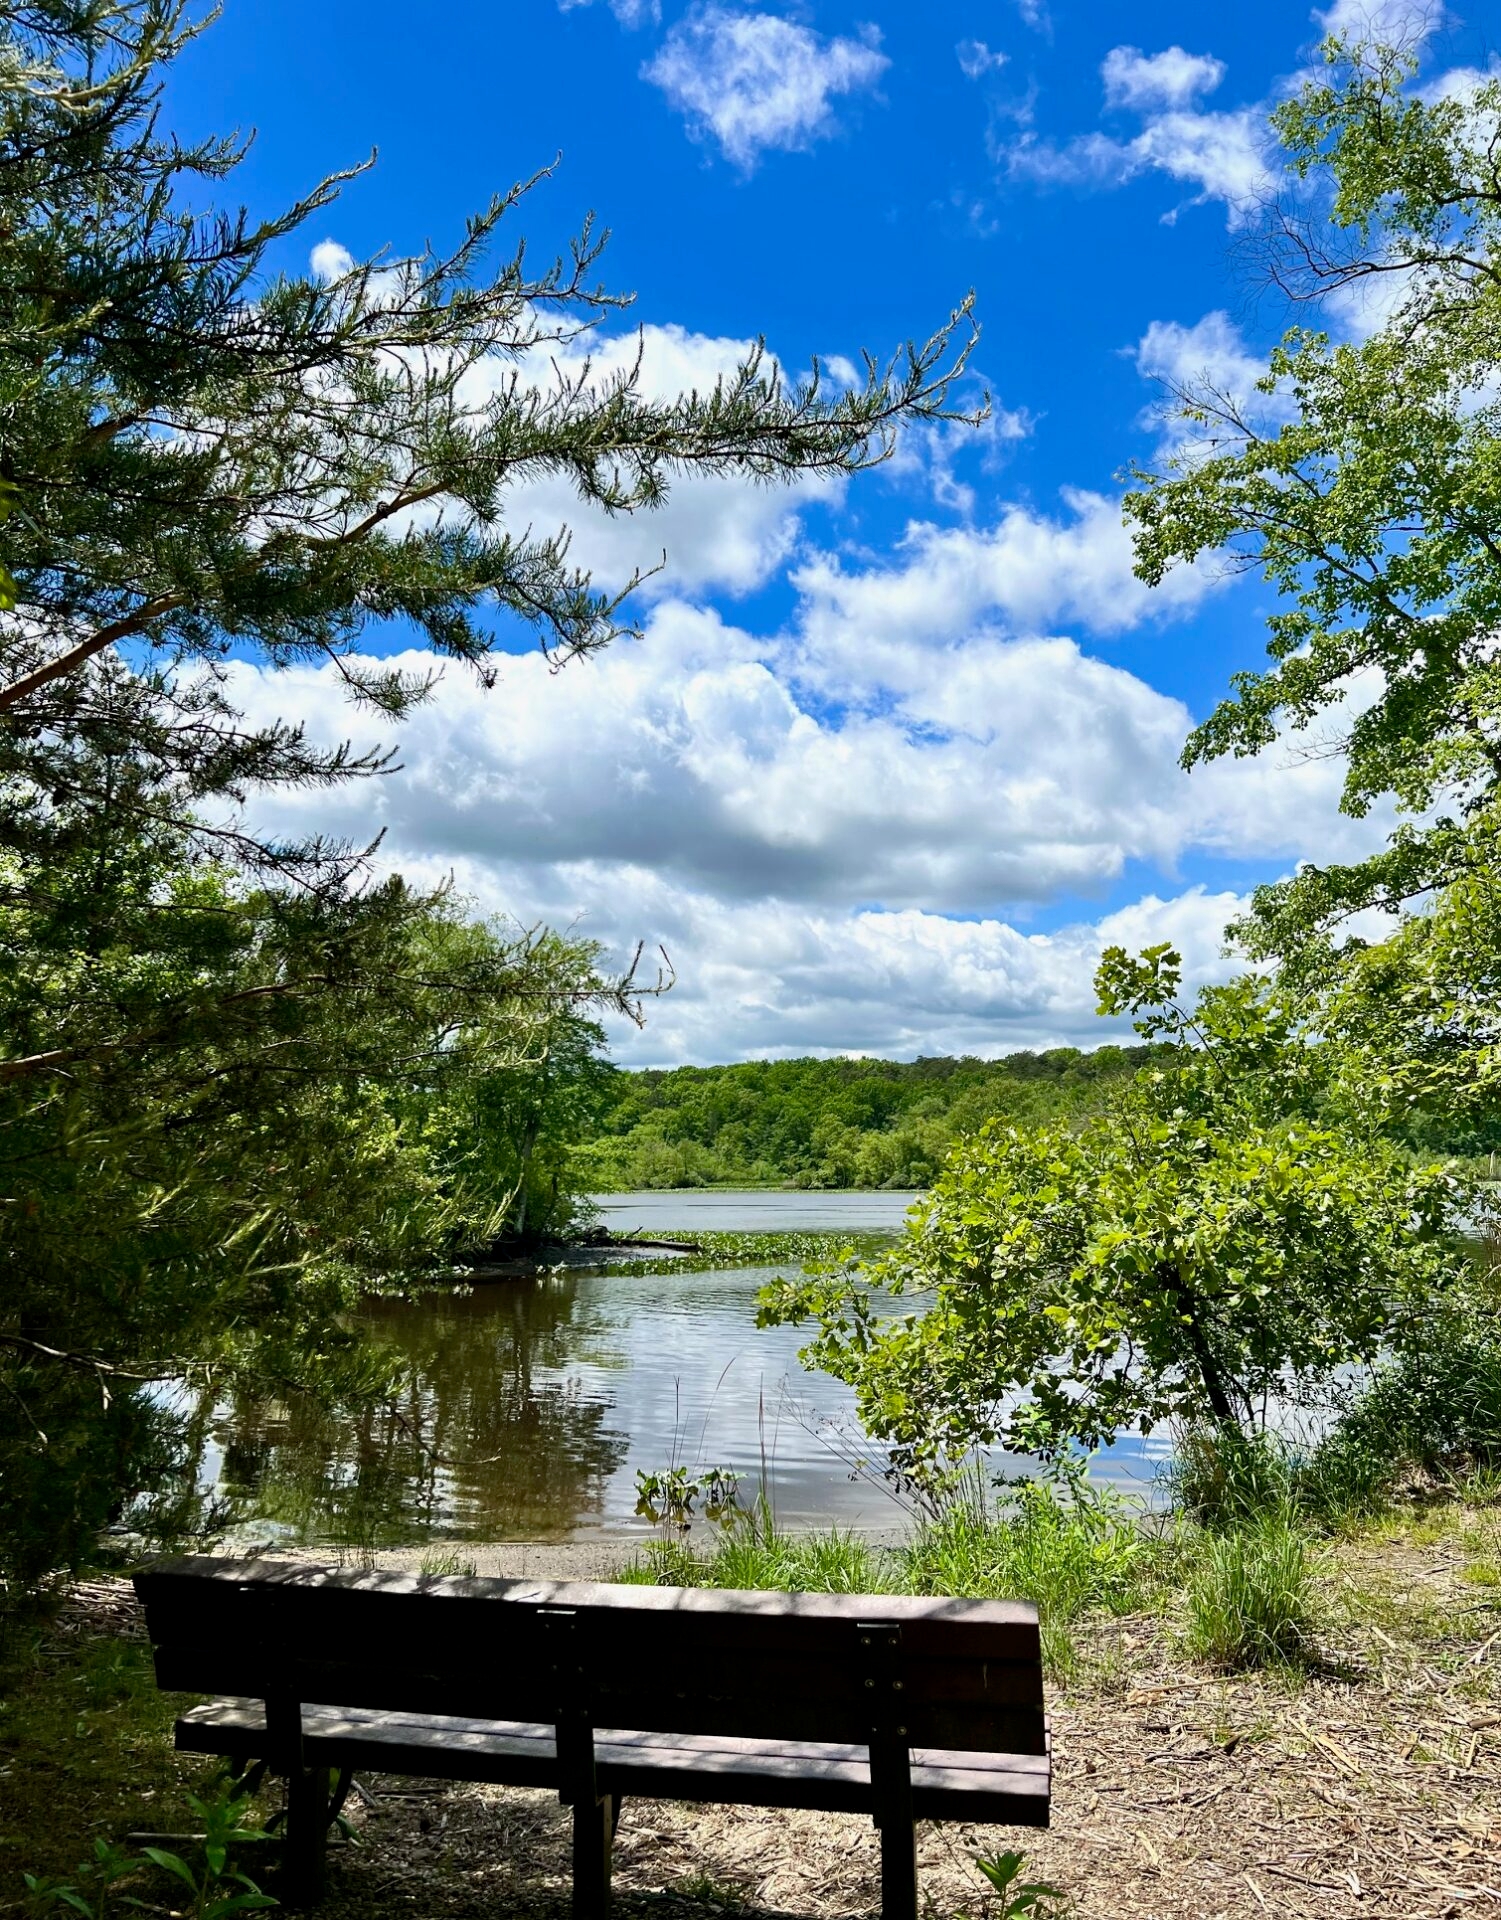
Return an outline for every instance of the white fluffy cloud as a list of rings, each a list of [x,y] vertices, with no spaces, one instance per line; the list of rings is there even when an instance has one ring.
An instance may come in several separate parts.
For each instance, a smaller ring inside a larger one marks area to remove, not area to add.
[[[353,256],[344,246],[333,240],[326,240],[315,245],[311,250],[309,261],[310,270],[315,278],[326,283],[337,281],[353,269],[355,264]]]
[[[1180,108],[1216,88],[1224,77],[1225,65],[1214,56],[1190,54],[1177,45],[1149,57],[1133,46],[1118,46],[1108,53],[1102,67],[1107,105],[1143,111],[1158,108]]]
[[[826,38],[798,22],[767,13],[734,11],[708,0],[677,23],[643,73],[688,120],[693,131],[712,136],[729,159],[748,171],[766,148],[800,150],[835,131],[832,97],[873,88],[889,64],[875,27],[861,27],[857,37]]]
[[[865,568],[815,557],[797,576],[801,605],[785,632],[760,636],[677,600],[656,606],[642,639],[553,675],[535,655],[507,656],[488,695],[455,667],[402,732],[401,773],[319,797],[317,826],[363,842],[384,830],[384,858],[426,882],[448,876],[484,906],[580,927],[622,954],[642,936],[669,949],[682,981],[639,1040],[624,1035],[627,1058],[717,1058],[755,1051],[982,1049],[1096,1039],[1088,977],[1102,943],[1172,938],[1185,947],[1193,978],[1210,976],[1233,897],[1183,885],[1101,919],[1077,908],[1061,931],[1029,928],[1036,914],[1108,891],[1136,864],[1170,877],[1197,854],[1290,864],[1302,854],[1348,858],[1376,840],[1385,822],[1348,822],[1337,813],[1338,761],[1279,753],[1183,775],[1176,756],[1191,717],[1182,704],[1044,628],[1064,611],[1106,622],[1110,559],[1087,586],[1090,532],[1111,516],[1080,495],[1068,521],[1044,522],[1018,508],[966,550],[928,528],[913,536],[895,566]],[[318,739],[382,740],[387,723],[342,706],[331,669],[274,673],[234,664],[233,692],[252,717],[297,716]],[[311,824],[287,801],[258,805],[261,826],[286,833]]]
[[[1267,427],[1288,417],[1285,395],[1258,392],[1258,384],[1267,374],[1267,361],[1250,351],[1238,327],[1222,309],[1208,313],[1192,326],[1166,321],[1154,321],[1138,343],[1135,354],[1137,366],[1144,379],[1158,383],[1159,397],[1144,410],[1141,423],[1161,429],[1161,451],[1181,459],[1222,451],[1229,431],[1214,415],[1202,423],[1183,418],[1178,395],[1198,395],[1227,402],[1246,420]]]
[[[1167,899],[1149,897],[1120,913],[1079,921],[1049,933],[1026,932],[1000,919],[958,920],[923,911],[866,911],[847,916],[766,906],[739,907],[658,893],[645,875],[640,910],[675,927],[666,949],[678,964],[678,986],[650,1008],[645,1032],[620,1034],[616,1051],[627,1061],[721,1060],[731,1044],[741,1056],[863,1052],[910,1057],[918,1053],[986,1054],[1063,1044],[1098,1045],[1102,1039],[1135,1037],[1104,1026],[1095,1015],[1092,972],[1105,945],[1173,941],[1195,981],[1226,977],[1231,970],[1221,955],[1225,923],[1245,904],[1235,896],[1190,889]],[[691,976],[681,964],[686,954],[695,956]]]
[[[840,479],[804,474],[785,487],[768,488],[742,476],[686,476],[673,482],[665,505],[647,514],[616,515],[582,504],[564,476],[517,484],[506,498],[507,523],[546,533],[566,525],[573,531],[570,558],[607,587],[619,587],[637,570],[661,569],[645,584],[645,598],[715,589],[739,594],[760,586],[792,553],[800,528],[799,512],[814,501],[835,502],[843,492]],[[639,389],[646,398],[666,399],[691,391],[706,392],[745,361],[754,348],[749,340],[700,335],[675,325],[649,325],[619,336],[588,334],[539,353],[519,369],[523,381],[544,390],[585,375],[599,389],[639,366]],[[473,370],[462,393],[465,404],[476,407],[518,373],[513,362],[495,359]]]
[[[1191,55],[1176,46],[1149,57],[1132,46],[1112,49],[1102,66],[1107,105],[1137,112],[1144,122],[1135,137],[1122,139],[1096,131],[1059,143],[1026,131],[1003,152],[1010,173],[1042,182],[1116,187],[1151,171],[1160,171],[1197,189],[1193,202],[1223,201],[1231,228],[1245,224],[1273,185],[1267,157],[1269,134],[1262,106],[1206,113],[1191,105],[1198,95],[1219,85],[1224,65],[1211,55]]]
[[[1152,592],[1133,576],[1130,540],[1117,499],[1080,489],[1063,489],[1063,513],[1051,516],[1022,505],[1007,506],[989,527],[910,526],[891,559],[853,564],[829,554],[811,556],[792,573],[803,600],[800,670],[846,690],[891,684],[911,672],[927,674],[926,650],[985,632],[1037,633],[1068,623],[1099,634],[1117,633],[1150,617],[1187,611],[1213,589],[1215,578],[1205,570],[1180,569]]]
[[[1191,205],[1219,199],[1227,206],[1227,224],[1232,228],[1247,225],[1273,182],[1265,157],[1266,136],[1265,117],[1259,108],[1224,113],[1168,112],[1152,116],[1137,137],[1124,142],[1096,132],[1059,144],[1025,133],[1005,153],[1011,174],[1053,184],[1120,186],[1154,169],[1197,188]],[[1170,223],[1176,218],[1176,208],[1163,217]]]
[[[1313,16],[1323,34],[1334,35],[1354,43],[1376,42],[1417,47],[1438,30],[1446,16],[1442,0],[1335,0],[1327,9],[1316,9]]]
[[[1266,373],[1266,363],[1249,350],[1238,327],[1222,309],[1208,313],[1192,326],[1162,321],[1152,322],[1136,349],[1137,366],[1144,378],[1158,380],[1175,389],[1209,386],[1242,402]]]

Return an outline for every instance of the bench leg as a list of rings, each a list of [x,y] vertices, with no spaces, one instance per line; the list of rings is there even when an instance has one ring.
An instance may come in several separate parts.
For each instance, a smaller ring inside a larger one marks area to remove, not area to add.
[[[873,1738],[870,1747],[870,1771],[873,1817],[881,1835],[882,1920],[916,1920],[918,1910],[915,1837],[910,1752],[906,1744],[906,1730],[904,1726],[891,1736]]]
[[[315,1904],[324,1891],[327,1828],[330,1820],[329,1770],[298,1768],[287,1777],[287,1813],[284,1838],[282,1887],[290,1904],[305,1906]]]
[[[912,1822],[891,1820],[880,1828],[882,1897],[882,1920],[916,1920],[918,1905],[915,1832]]]
[[[604,1920],[609,1910],[613,1836],[618,1822],[618,1804],[614,1797],[606,1795],[600,1798],[581,1798],[573,1805],[573,1920]]]

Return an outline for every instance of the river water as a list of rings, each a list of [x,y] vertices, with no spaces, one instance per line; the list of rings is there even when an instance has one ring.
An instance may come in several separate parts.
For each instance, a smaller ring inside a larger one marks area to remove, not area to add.
[[[755,1295],[776,1267],[684,1273],[664,1261],[662,1271],[644,1275],[568,1272],[486,1283],[408,1302],[376,1300],[362,1311],[370,1339],[397,1349],[410,1364],[411,1389],[402,1404],[344,1420],[266,1401],[218,1407],[207,1429],[203,1474],[240,1542],[393,1546],[436,1540],[583,1540],[605,1536],[647,1537],[650,1526],[635,1515],[637,1472],[722,1465],[742,1473],[747,1494],[764,1485],[782,1524],[884,1531],[902,1527],[909,1513],[883,1477],[885,1454],[859,1432],[848,1390],[826,1375],[805,1372],[796,1356],[804,1331],[755,1327]],[[599,1196],[600,1215],[613,1229],[659,1236],[710,1230],[898,1230],[912,1195],[880,1193],[691,1192]],[[1101,1477],[1149,1492],[1161,1450],[1140,1441],[1101,1459]]]

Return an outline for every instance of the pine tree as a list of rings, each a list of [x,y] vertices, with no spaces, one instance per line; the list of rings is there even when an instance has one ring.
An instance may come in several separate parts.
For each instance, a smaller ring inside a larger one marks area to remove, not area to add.
[[[337,1317],[362,1273],[430,1263],[483,1226],[505,1189],[504,1152],[443,1155],[431,1111],[482,1114],[537,1072],[552,1086],[565,1038],[588,1053],[595,1009],[639,1010],[636,978],[602,979],[592,953],[542,934],[509,941],[457,926],[453,907],[372,876],[366,848],[258,836],[240,804],[261,790],[379,777],[385,758],[314,746],[294,724],[250,725],[233,704],[226,661],[334,663],[352,695],[401,720],[429,683],[371,667],[361,648],[389,622],[487,687],[495,638],[520,622],[558,664],[601,648],[629,625],[628,591],[604,591],[570,559],[568,533],[511,525],[507,508],[522,484],[562,476],[587,508],[650,511],[684,474],[738,474],[771,485],[805,473],[850,474],[887,456],[903,423],[947,419],[973,334],[967,303],[930,339],[850,387],[787,379],[761,347],[707,391],[655,398],[636,366],[606,378],[585,362],[558,376],[551,355],[629,304],[595,282],[602,241],[588,223],[564,259],[539,268],[509,235],[538,176],[495,197],[450,252],[354,263],[330,278],[288,276],[271,265],[351,177],[338,174],[271,218],[204,210],[243,157],[232,139],[180,146],[161,120],[163,76],[200,29],[182,0],[39,0],[0,7],[0,1312],[0,1581],[55,1565],[135,1488],[159,1482],[170,1450],[130,1389],[138,1373],[244,1364],[246,1334],[287,1386],[308,1385],[347,1342]],[[548,1118],[533,1112],[521,1131],[529,1171]]]

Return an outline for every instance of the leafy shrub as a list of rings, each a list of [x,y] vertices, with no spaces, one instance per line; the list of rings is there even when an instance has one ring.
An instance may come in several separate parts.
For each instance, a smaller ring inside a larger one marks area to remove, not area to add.
[[[975,1864],[991,1886],[999,1902],[1000,1920],[1047,1920],[1055,1911],[1051,1903],[1061,1897],[1058,1888],[1043,1882],[1022,1882],[1020,1878],[1026,1863],[1025,1855],[1015,1850],[997,1854],[977,1856]]]
[[[1307,1652],[1316,1620],[1315,1561],[1307,1536],[1290,1512],[1265,1514],[1234,1531],[1203,1533],[1194,1553],[1185,1594],[1187,1618],[1184,1640],[1190,1653],[1227,1669],[1291,1661]]]
[[[1485,1464],[1501,1461],[1501,1327],[1492,1315],[1474,1311],[1435,1314],[1420,1336],[1378,1371],[1335,1430],[1348,1444],[1361,1443],[1392,1454],[1395,1450],[1416,1465],[1431,1470],[1464,1463]]]

